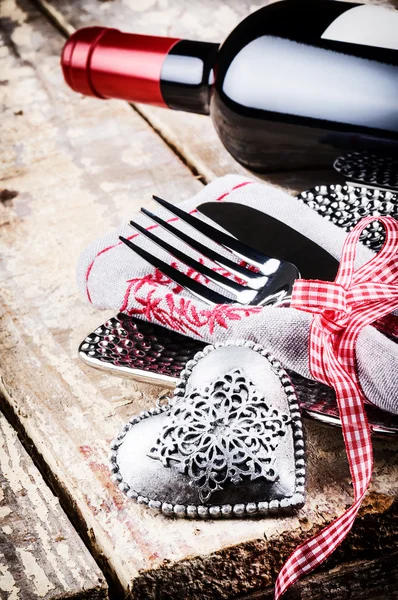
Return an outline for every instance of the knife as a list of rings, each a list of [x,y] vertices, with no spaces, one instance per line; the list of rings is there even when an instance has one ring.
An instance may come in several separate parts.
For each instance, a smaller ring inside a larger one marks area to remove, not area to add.
[[[315,279],[333,281],[337,274],[339,263],[329,252],[299,232],[279,220],[251,207],[242,204],[227,202],[207,202],[198,206],[197,210],[220,226],[226,231],[237,238],[242,242],[267,255],[274,258],[287,261],[295,265],[304,279]]]

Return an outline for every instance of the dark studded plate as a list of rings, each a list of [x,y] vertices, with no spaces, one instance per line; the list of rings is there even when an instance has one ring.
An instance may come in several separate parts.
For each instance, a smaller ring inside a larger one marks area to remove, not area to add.
[[[341,427],[341,423],[334,390],[327,386],[319,382],[306,379],[295,373],[290,372],[289,374],[295,387],[301,409],[304,416],[321,422],[325,424]],[[370,405],[365,406],[371,432],[373,436],[384,437],[388,437],[398,436],[398,416],[387,412]]]
[[[349,233],[362,218],[370,215],[383,216],[391,216],[398,219],[398,195],[390,191],[384,191],[360,186],[342,185],[320,185],[298,194],[296,198],[304,203],[327,219]],[[375,251],[380,249],[385,239],[384,230],[381,224],[374,222],[365,229],[360,239],[366,246]]]
[[[347,181],[360,183],[360,184],[388,190],[393,190],[398,191],[398,159],[391,156],[380,155],[369,152],[351,152],[337,158],[333,166]]]
[[[96,368],[145,382],[157,384],[169,388],[174,387],[185,364],[200,350],[206,345],[202,342],[197,341],[159,326],[120,313],[115,317],[109,320],[87,336],[80,346],[79,354],[85,363]],[[295,386],[302,411],[305,416],[333,426],[341,426],[334,391],[330,388],[318,382],[308,380],[294,373],[289,373]],[[371,430],[374,435],[385,436],[398,435],[398,417],[373,407],[368,406],[367,411]]]
[[[140,380],[170,387],[174,386],[187,361],[206,344],[159,326],[120,313],[115,317],[110,319],[86,337],[79,347],[79,356],[87,364],[93,367]]]

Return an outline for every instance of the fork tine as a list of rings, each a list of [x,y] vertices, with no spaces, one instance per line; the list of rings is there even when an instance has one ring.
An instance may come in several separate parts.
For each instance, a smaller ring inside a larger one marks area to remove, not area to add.
[[[121,241],[138,255],[145,260],[152,266],[160,271],[177,284],[181,286],[203,301],[209,304],[227,304],[232,303],[231,299],[211,289],[192,279],[153,255],[124,237],[118,236]]]
[[[222,255],[189,236],[172,225],[145,208],[141,208],[141,212],[163,228],[171,233],[177,238],[216,263],[225,267],[232,273],[242,278],[247,281],[247,285],[253,289],[258,289],[267,282],[264,275],[260,273],[256,273]]]
[[[267,271],[267,267],[270,257],[266,256],[260,252],[241,242],[237,239],[229,235],[201,220],[188,213],[157,196],[153,195],[153,199],[177,217],[214,241],[220,244],[230,250],[237,256],[243,259],[249,263],[259,268],[263,274],[267,275],[271,274]]]
[[[183,252],[175,248],[134,221],[130,221],[130,225],[161,248],[169,253],[177,259],[193,269],[208,279],[220,286],[234,295],[234,300],[238,300],[238,295],[244,293],[244,295],[247,300],[255,298],[256,292],[216,272],[192,258]]]

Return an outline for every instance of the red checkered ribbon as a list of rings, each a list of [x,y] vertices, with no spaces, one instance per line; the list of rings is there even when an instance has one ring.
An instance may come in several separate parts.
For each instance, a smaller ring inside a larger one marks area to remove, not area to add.
[[[372,446],[369,427],[364,407],[365,398],[361,390],[356,370],[355,353],[356,340],[362,328],[398,308],[398,223],[391,217],[369,217],[362,219],[348,236],[344,245],[339,271],[334,282],[300,280],[295,283],[291,307],[314,314],[310,336],[310,369],[314,378],[335,388],[354,491],[354,503],[346,512],[313,537],[299,546],[285,563],[276,581],[275,596],[276,600],[304,574],[311,571],[329,557],[350,531],[371,479],[373,464]],[[381,221],[386,231],[386,240],[380,252],[355,272],[356,247],[363,229],[375,220]]]

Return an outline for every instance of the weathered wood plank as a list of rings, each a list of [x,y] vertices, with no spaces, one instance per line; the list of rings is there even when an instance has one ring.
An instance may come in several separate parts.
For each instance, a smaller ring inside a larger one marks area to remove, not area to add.
[[[93,559],[62,510],[57,499],[46,485],[41,476],[19,441],[15,432],[0,412],[0,595],[2,599],[17,600],[47,600],[79,598],[98,600],[108,598],[107,586],[105,580]]]
[[[92,549],[109,567],[133,599],[226,599],[271,585],[280,566],[293,547],[343,511],[351,501],[351,487],[340,433],[312,423],[306,427],[309,460],[308,499],[305,507],[293,517],[227,522],[173,521],[153,514],[125,498],[113,485],[107,471],[108,444],[114,434],[131,415],[154,403],[158,389],[102,374],[82,365],[75,356],[79,341],[106,317],[78,298],[73,274],[79,251],[97,235],[127,217],[155,191],[169,198],[187,197],[201,187],[198,181],[138,115],[121,102],[103,103],[76,95],[64,86],[58,60],[63,39],[25,0],[8,0],[1,4],[5,23],[6,44],[0,49],[2,78],[10,82],[3,89],[6,119],[1,148],[3,199],[0,207],[3,223],[0,229],[0,287],[2,291],[0,317],[0,388],[4,403],[13,414],[25,436],[30,439],[41,462],[52,475],[53,483],[78,522]],[[354,559],[365,560],[392,551],[397,542],[398,455],[389,443],[376,443],[375,475],[369,499],[349,539],[334,558],[335,563]]]
[[[320,573],[308,578],[295,586],[285,594],[284,600],[342,600],[395,600],[398,596],[397,588],[398,568],[398,554],[394,553],[384,558],[370,561],[361,561],[345,564],[325,573]],[[245,597],[240,600],[273,600],[272,592],[266,593],[259,592]]]
[[[38,0],[42,4],[49,7],[55,20],[71,29],[92,25],[106,25],[128,31],[214,42],[222,42],[238,23],[249,14],[276,0],[248,0],[244,2],[237,0],[203,0],[199,2],[185,2],[181,0],[147,0],[139,2],[132,0],[116,0],[100,3],[96,0],[86,0],[71,3],[66,0]],[[153,126],[188,162],[207,181],[228,173],[248,174],[247,170],[231,157],[221,143],[212,124],[210,117],[180,112],[151,106],[137,105],[137,109]],[[269,140],[269,171],[262,179],[283,187],[294,193],[324,183],[342,183],[341,179],[331,166],[338,153],[325,147],[323,151],[306,149],[306,140],[299,152],[294,153],[291,148],[281,147],[279,138]],[[365,0],[365,2],[398,7],[398,0]]]

